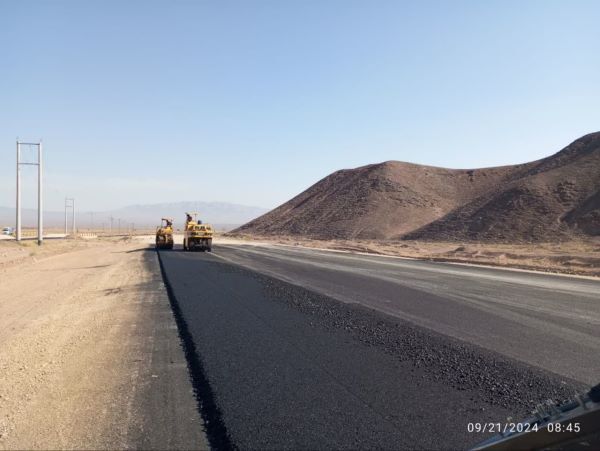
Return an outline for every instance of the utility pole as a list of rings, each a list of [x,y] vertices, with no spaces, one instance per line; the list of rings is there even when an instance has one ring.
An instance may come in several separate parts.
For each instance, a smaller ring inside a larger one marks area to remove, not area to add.
[[[43,200],[42,177],[42,145],[41,140],[38,145],[38,245],[42,245],[43,239]]]
[[[75,231],[75,199],[73,198],[67,198],[66,196],[65,201],[65,235],[68,235],[68,208],[72,208],[72,232],[74,235]]]
[[[118,233],[120,236],[121,230],[121,218],[118,218]]]
[[[20,155],[20,144],[17,139],[16,148],[17,163],[16,170],[17,168],[16,185],[16,241],[21,241],[21,193],[20,189],[21,181]]]
[[[16,240],[21,241],[21,171],[21,166],[24,165],[38,166],[38,213],[37,218],[38,234],[37,241],[40,246],[43,242],[43,193],[42,176],[43,172],[42,155],[42,143],[32,143],[20,142],[17,138],[16,147],[16,168],[17,172],[16,189]],[[37,147],[37,163],[25,162],[21,162],[21,146]]]
[[[112,215],[109,218],[110,222],[110,226],[109,233],[110,234],[112,235],[113,227],[113,221],[114,219]]]

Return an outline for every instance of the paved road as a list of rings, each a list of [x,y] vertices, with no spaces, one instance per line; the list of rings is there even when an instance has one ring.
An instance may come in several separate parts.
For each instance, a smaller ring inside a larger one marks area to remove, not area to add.
[[[218,246],[214,254],[225,260],[241,264],[262,273],[270,274],[346,302],[359,303],[445,334],[585,383],[594,384],[600,382],[600,281],[579,278],[384,257],[359,255],[279,246],[229,246]]]
[[[502,421],[509,415],[524,415],[539,401],[549,398],[561,399],[585,385],[498,354],[486,338],[482,347],[470,345],[485,335],[474,321],[485,320],[490,333],[515,332],[506,328],[513,316],[499,314],[500,307],[494,299],[483,309],[476,300],[497,283],[507,299],[507,287],[521,287],[513,278],[529,279],[532,291],[548,290],[538,276],[436,264],[275,247],[215,246],[213,254],[160,251],[162,266],[187,344],[194,376],[208,426],[207,432],[212,446],[263,449],[334,448],[453,449],[471,446],[485,437],[466,432],[468,422]],[[594,312],[594,283],[548,278],[558,284],[573,284],[577,289],[577,306]],[[515,325],[518,335],[498,341],[519,343],[519,348],[531,347],[528,335]],[[544,321],[544,310],[529,308],[532,323]],[[595,345],[593,327],[584,326],[578,333],[591,337],[590,344]],[[511,304],[506,311],[526,316]],[[458,300],[461,281],[466,300]],[[467,341],[446,336],[449,331]],[[594,365],[586,362],[585,371],[591,371]],[[567,316],[566,325],[576,320]],[[294,286],[280,278],[294,280]]]

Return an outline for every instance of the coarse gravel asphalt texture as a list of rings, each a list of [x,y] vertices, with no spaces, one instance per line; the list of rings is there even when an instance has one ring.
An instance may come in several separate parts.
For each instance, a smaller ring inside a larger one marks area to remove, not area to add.
[[[467,432],[468,422],[505,422],[507,417],[519,418],[530,412],[536,404],[547,399],[564,400],[585,385],[524,364],[490,351],[431,331],[403,320],[359,305],[344,303],[292,284],[225,262],[212,254],[160,251],[160,257],[163,273],[189,350],[193,350],[191,369],[195,373],[196,387],[211,445],[218,448],[267,449],[462,449],[472,446],[487,436]]]
[[[380,256],[327,251],[293,246],[228,244],[218,246],[214,252],[220,259],[243,266],[248,269],[299,285],[313,291],[347,303],[359,304],[437,332],[589,385],[596,385],[600,380],[600,280],[511,270]]]

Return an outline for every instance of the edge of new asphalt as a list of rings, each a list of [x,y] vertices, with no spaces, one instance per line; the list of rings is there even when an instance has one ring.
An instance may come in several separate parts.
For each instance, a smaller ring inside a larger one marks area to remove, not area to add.
[[[213,393],[191,334],[175,297],[164,267],[160,252],[156,251],[158,258],[161,274],[175,319],[188,367],[193,389],[196,397],[198,409],[204,424],[205,431],[209,444],[212,449],[226,450],[234,448],[227,434],[220,410],[216,404]]]

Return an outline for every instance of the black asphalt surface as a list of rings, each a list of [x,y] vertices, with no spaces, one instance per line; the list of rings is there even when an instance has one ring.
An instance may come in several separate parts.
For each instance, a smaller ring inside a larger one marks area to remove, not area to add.
[[[564,276],[414,260],[350,254],[280,246],[227,245],[215,248],[215,255],[227,261],[301,285],[313,291],[350,303],[358,303],[447,335],[492,350],[534,366],[592,385],[600,383],[600,281]]]
[[[266,449],[352,449],[362,448],[415,449],[459,449],[471,446],[486,437],[466,431],[469,422],[503,421],[509,416],[517,417],[527,414],[536,403],[549,398],[563,400],[586,385],[522,363],[492,351],[449,337],[400,318],[357,304],[349,304],[226,261],[222,254],[242,251],[215,245],[214,254],[160,251],[163,271],[187,346],[188,356],[211,444],[217,448]],[[296,282],[302,284],[306,273],[298,270]],[[397,297],[407,296],[406,292],[398,291]]]

